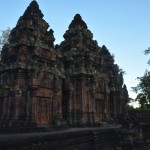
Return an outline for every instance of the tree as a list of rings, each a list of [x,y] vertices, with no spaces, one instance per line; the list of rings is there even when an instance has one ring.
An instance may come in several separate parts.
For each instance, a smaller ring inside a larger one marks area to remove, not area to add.
[[[136,78],[139,80],[139,84],[135,87],[132,87],[133,91],[139,94],[137,96],[135,100],[136,101],[138,101],[140,105],[140,109],[150,109],[150,71],[146,70],[144,74],[144,76]],[[146,55],[150,54],[150,46],[148,49],[144,51],[145,55]],[[150,59],[148,62],[149,66],[150,64]]]
[[[146,55],[150,54],[150,47],[147,47],[149,48],[145,50],[144,53]],[[150,59],[148,62],[149,66],[150,64]]]
[[[11,29],[9,27],[5,30],[1,30],[0,33],[1,31],[0,40],[0,51],[1,51],[3,46],[5,45],[3,44],[7,44],[10,42],[8,40],[10,32],[11,32]]]
[[[133,99],[129,97],[128,100],[127,106],[128,110],[134,110],[133,104],[132,106],[130,103],[135,101],[133,100],[135,99]]]
[[[147,99],[147,96],[143,93],[139,93],[136,98],[135,101],[138,101],[140,105],[140,109],[142,110],[149,109],[150,108],[149,105],[149,99]]]
[[[135,101],[138,101],[140,105],[141,109],[150,109],[150,71],[146,70],[144,75],[145,76],[136,78],[139,80],[139,84],[135,87],[132,88],[134,92],[135,91],[137,93],[139,93],[136,98]]]
[[[150,47],[147,47],[149,48],[144,51],[145,55],[149,54],[150,52]]]

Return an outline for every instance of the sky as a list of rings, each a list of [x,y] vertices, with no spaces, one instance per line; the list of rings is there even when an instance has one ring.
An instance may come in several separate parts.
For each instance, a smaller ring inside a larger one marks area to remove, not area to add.
[[[44,19],[48,22],[50,26],[54,31],[55,40],[55,44],[59,44],[63,39],[63,35],[67,29],[73,18],[78,12],[82,17],[82,18],[86,23],[89,29],[93,34],[93,39],[98,41],[99,46],[105,45],[109,49],[110,53],[115,54],[115,63],[119,65],[119,67],[127,73],[124,76],[124,81],[127,86],[130,98],[135,98],[136,94],[130,89],[138,84],[137,76],[138,77],[142,76],[147,68],[149,71],[149,67],[147,64],[149,57],[144,55],[144,50],[150,47],[150,0],[36,0],[38,3],[40,8],[44,15]],[[0,30],[5,30],[7,27],[14,28],[19,18],[23,14],[25,10],[32,0],[0,0]]]

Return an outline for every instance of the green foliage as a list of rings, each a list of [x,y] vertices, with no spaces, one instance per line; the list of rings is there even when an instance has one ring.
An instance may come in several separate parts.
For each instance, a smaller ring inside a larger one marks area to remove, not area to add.
[[[134,99],[129,97],[128,102],[129,103],[134,101]]]
[[[150,54],[150,47],[147,47],[149,48],[145,50],[144,53],[146,55]],[[150,58],[149,61],[147,62],[150,66]]]
[[[139,84],[135,87],[132,88],[134,92],[139,93],[136,98],[135,101],[139,102],[140,106],[140,109],[144,110],[146,109],[150,109],[150,72],[147,70],[146,70],[144,75],[145,76],[136,78],[139,80]]]
[[[148,55],[150,52],[150,47],[147,47],[149,48],[144,51],[145,55]]]
[[[127,109],[130,110],[134,110],[135,108],[131,105],[127,105]]]
[[[8,40],[10,32],[11,32],[11,29],[9,27],[5,30],[1,30],[0,33],[1,31],[0,40],[0,50],[1,50],[4,44],[8,44],[10,42]]]
[[[127,73],[122,69],[119,69],[119,74],[123,76],[124,75]]]
[[[146,70],[144,74],[144,76],[136,78],[139,80],[139,84],[135,87],[132,87],[133,91],[137,93],[138,93],[138,94],[135,100],[133,100],[139,102],[140,106],[140,107],[137,109],[142,110],[150,109],[150,71]],[[144,51],[145,56],[146,55],[150,54],[150,46],[148,49]],[[148,62],[149,66],[150,64],[150,59]]]
[[[147,96],[145,94],[141,93],[139,93],[136,98],[135,100],[139,102],[140,106],[141,111],[142,110],[145,110],[150,108],[149,105],[150,107],[149,103],[149,99],[147,99]]]
[[[127,107],[128,110],[134,110],[137,109],[133,107],[135,106],[131,105],[133,101],[134,103],[135,101],[135,100],[129,97]]]

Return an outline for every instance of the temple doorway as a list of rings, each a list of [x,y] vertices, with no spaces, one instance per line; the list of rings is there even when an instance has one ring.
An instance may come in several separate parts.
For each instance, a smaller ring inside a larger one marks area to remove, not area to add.
[[[50,122],[50,113],[49,109],[50,109],[49,105],[49,101],[46,99],[38,99],[37,102],[37,112],[36,110],[37,116],[36,114],[37,118],[37,124],[40,125],[48,125]]]
[[[104,104],[103,100],[99,99],[94,100],[96,101],[96,111],[97,117],[100,118],[98,119],[102,121],[104,118]]]

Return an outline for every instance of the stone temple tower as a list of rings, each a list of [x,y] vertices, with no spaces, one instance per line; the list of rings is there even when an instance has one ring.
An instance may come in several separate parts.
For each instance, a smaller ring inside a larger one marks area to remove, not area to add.
[[[126,105],[128,100],[128,92],[123,81],[123,74],[118,65],[114,63],[114,58],[110,53],[106,46],[99,47],[97,41],[93,40],[93,35],[80,15],[76,14],[64,36],[64,41],[62,41],[60,45],[54,46],[54,40],[55,40],[52,29],[48,30],[49,26],[47,22],[43,19],[43,15],[36,1],[32,1],[18,21],[16,27],[12,29],[9,38],[9,44],[5,44],[2,50],[0,66],[0,127],[3,131],[3,128],[23,128],[45,126],[58,126],[66,124],[72,126],[98,126],[103,121],[108,121],[113,118],[127,113]]]
[[[60,49],[63,59],[64,63],[65,75],[65,85],[63,89],[63,106],[66,108],[63,114],[66,119],[69,123],[78,125],[79,124],[83,124],[94,125],[101,121],[108,120],[112,117],[115,117],[121,114],[127,108],[122,109],[121,106],[122,105],[126,106],[128,94],[125,85],[123,89],[123,79],[122,75],[119,71],[119,67],[115,64],[113,57],[105,46],[99,47],[97,43],[93,38],[93,35],[79,14],[76,14],[73,20],[69,26],[69,28],[64,35],[64,41],[60,45]]]
[[[49,26],[47,22],[43,19],[43,15],[36,1],[32,1],[24,13],[19,19],[15,28],[11,31],[9,39],[9,44],[4,46],[2,50],[1,64],[0,69],[1,82],[0,97],[0,126],[5,127],[21,126],[46,125],[51,124],[62,118],[61,106],[62,88],[61,89],[63,74],[63,66],[61,61],[61,57],[55,52],[54,45],[54,41],[53,30],[51,29],[47,31]]]
[[[96,115],[95,96],[95,88],[94,84],[95,80],[95,76],[98,75],[99,65],[99,53],[100,49],[97,44],[98,43],[91,38],[93,38],[93,34],[89,31],[87,26],[85,22],[84,22],[79,14],[77,14],[74,18],[74,19],[69,26],[69,28],[64,35],[65,41],[62,42],[60,46],[61,52],[64,59],[64,65],[66,78],[65,80],[66,82],[65,87],[66,85],[64,97],[65,103],[66,106],[68,111],[65,116],[69,121],[71,123],[80,123],[84,122],[93,123],[95,119]]]

